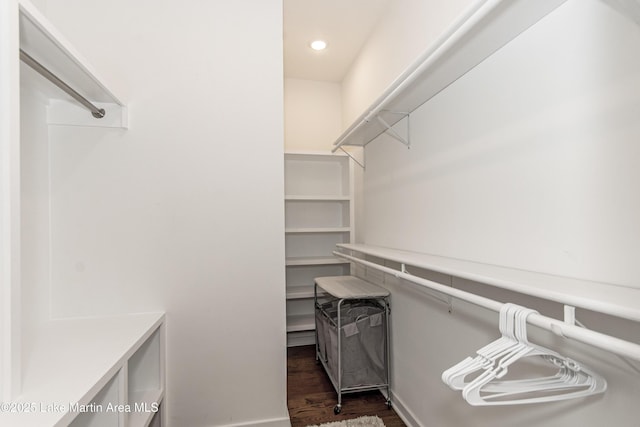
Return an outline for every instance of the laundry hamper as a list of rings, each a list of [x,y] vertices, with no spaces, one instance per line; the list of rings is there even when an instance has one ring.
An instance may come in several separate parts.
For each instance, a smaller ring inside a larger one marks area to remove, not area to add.
[[[338,395],[338,402],[333,411],[337,414],[341,412],[343,393],[380,389],[386,390],[387,406],[392,407],[389,392],[389,316],[388,291],[380,287],[353,276],[316,277],[315,286],[316,359],[322,363]],[[318,298],[318,288],[325,292],[329,300],[321,303]]]

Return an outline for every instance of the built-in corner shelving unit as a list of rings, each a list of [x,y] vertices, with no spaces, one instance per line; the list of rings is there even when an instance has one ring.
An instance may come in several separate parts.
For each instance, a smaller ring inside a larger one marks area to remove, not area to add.
[[[564,3],[567,0],[516,1],[508,0],[476,0],[457,21],[404,71],[351,126],[347,128],[334,144],[333,152],[344,146],[364,146],[408,116],[417,108],[437,94],[535,23]],[[390,133],[406,145],[410,145],[410,136],[405,137]]]
[[[350,273],[350,263],[332,255],[335,245],[341,243],[352,243],[354,238],[353,169],[352,162],[346,155],[323,152],[285,152],[285,220],[286,266],[287,322],[288,342],[289,346],[310,344],[314,342],[313,286],[315,277],[325,276],[346,275]]]

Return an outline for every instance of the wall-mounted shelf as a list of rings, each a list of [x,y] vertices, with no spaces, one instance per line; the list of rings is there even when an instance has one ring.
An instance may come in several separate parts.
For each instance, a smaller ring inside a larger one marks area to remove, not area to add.
[[[310,289],[308,285],[289,285],[287,288],[287,292],[286,294],[287,300],[302,299],[308,299],[314,297],[314,293],[313,289]],[[319,290],[318,295],[324,295],[324,293]]]
[[[571,339],[614,353],[624,358],[640,360],[640,344],[586,328],[576,321],[575,308],[580,307],[637,322],[640,317],[640,311],[636,305],[638,289],[626,288],[630,294],[613,288],[626,289],[619,286],[572,279],[550,275],[449,258],[363,245],[350,245],[353,252],[360,252],[359,256],[344,254],[340,255],[367,269],[371,269],[463,301],[500,313],[505,303],[475,293],[426,279],[407,271],[406,265],[416,266],[491,285],[565,304],[563,321],[534,312],[526,318],[526,322],[551,332],[560,337]],[[572,294],[573,289],[565,289],[561,286],[570,282],[579,287],[585,285],[590,289],[585,293]],[[388,267],[385,261],[392,261],[400,264],[399,268]],[[375,262],[366,259],[362,254],[375,256]],[[537,289],[536,284],[546,284],[541,291]],[[599,294],[608,295],[603,302],[599,299]],[[557,288],[561,291],[547,293],[548,290]]]
[[[316,329],[315,328],[315,322],[313,314],[308,314],[304,315],[287,315],[287,332],[302,332]]]
[[[301,201],[299,202],[307,201],[314,202],[312,201],[323,202],[327,202],[336,201],[334,202],[343,201],[349,201],[351,197],[347,196],[338,196],[330,195],[322,196],[324,195],[316,196],[311,196],[300,195],[296,196],[285,196],[285,201]]]
[[[109,82],[95,70],[75,48],[46,18],[29,0],[19,0],[20,48],[83,96],[105,110],[107,115],[101,119],[92,118],[91,114],[61,90],[43,79],[36,73],[23,67],[23,76],[54,100],[50,105],[49,124],[58,124],[126,128],[128,124],[126,106],[114,88],[113,82]]]
[[[328,256],[326,257],[295,257],[287,258],[286,262],[286,266],[308,266],[329,265],[350,264],[346,261],[337,257]]]
[[[363,244],[338,244],[337,246],[346,252],[350,251],[406,265],[408,269],[412,266],[445,274],[556,302],[599,312],[635,321],[640,321],[640,289],[610,284],[553,275],[439,256],[392,249]]]
[[[352,230],[348,227],[308,227],[304,228],[291,228],[285,229],[285,233],[292,234],[299,234],[322,233],[348,233]]]
[[[365,146],[404,118],[416,109],[539,20],[565,2],[567,0],[478,0],[437,40],[383,92],[383,93],[334,143],[333,152],[343,146]]]

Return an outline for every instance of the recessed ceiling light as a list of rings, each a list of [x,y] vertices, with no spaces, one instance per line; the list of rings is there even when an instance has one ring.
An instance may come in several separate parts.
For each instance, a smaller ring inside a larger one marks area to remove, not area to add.
[[[310,43],[311,48],[318,51],[325,49],[327,47],[327,43],[325,41],[321,40],[316,40]]]

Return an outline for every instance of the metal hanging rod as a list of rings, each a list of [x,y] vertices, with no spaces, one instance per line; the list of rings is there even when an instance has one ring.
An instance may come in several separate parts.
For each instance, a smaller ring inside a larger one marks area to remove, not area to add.
[[[105,115],[105,110],[97,107],[76,91],[55,75],[45,67],[29,55],[24,50],[20,49],[20,59],[26,64],[64,91],[89,110],[94,118],[103,118]]]

